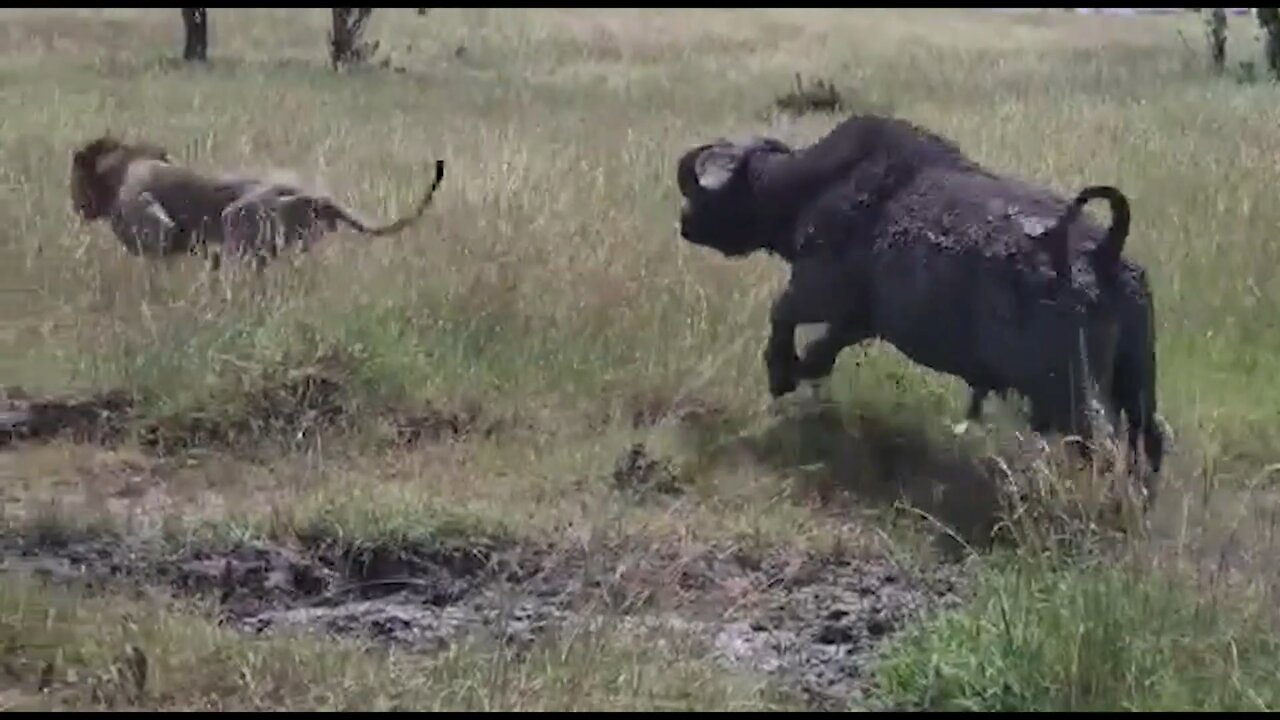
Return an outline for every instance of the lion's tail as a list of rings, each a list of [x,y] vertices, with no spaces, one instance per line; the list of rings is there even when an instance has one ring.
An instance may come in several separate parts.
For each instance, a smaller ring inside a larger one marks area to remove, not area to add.
[[[380,226],[370,226],[338,207],[333,205],[334,220],[340,220],[359,232],[377,236],[398,233],[420,218],[431,204],[435,194],[443,179],[445,172],[445,160],[436,160],[434,180],[414,210],[410,213],[386,225]]]

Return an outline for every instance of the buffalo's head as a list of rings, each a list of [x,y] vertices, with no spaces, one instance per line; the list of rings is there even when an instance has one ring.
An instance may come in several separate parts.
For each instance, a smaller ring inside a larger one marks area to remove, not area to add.
[[[677,172],[678,187],[685,201],[681,214],[680,235],[689,242],[714,249],[729,257],[743,256],[771,245],[771,232],[766,201],[761,195],[765,161],[774,156],[791,153],[791,148],[773,138],[753,137],[739,141],[722,139],[690,149],[679,158]]]

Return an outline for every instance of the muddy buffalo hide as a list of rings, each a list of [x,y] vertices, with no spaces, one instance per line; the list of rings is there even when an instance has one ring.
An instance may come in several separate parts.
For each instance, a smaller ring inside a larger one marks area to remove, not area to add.
[[[723,139],[692,148],[679,158],[678,182],[686,203],[681,216],[681,237],[735,258],[765,249],[789,261],[792,277],[771,309],[771,332],[764,353],[772,395],[792,392],[799,380],[826,377],[843,348],[872,338],[887,341],[918,364],[962,378],[975,388],[1016,390],[1031,400],[1033,427],[1089,436],[1086,410],[1093,381],[1108,399],[1126,292],[1134,291],[1111,266],[1098,266],[1098,249],[1110,231],[1085,215],[1061,224],[1070,200],[1036,184],[992,172],[968,158],[950,141],[900,119],[855,115],[810,147],[796,151],[774,138]],[[826,323],[829,331],[800,358],[796,352],[794,334],[797,324]],[[1054,270],[1053,243],[1066,247],[1067,277]],[[1115,247],[1122,247],[1129,212],[1125,202],[1123,224],[1115,222]],[[1146,377],[1131,380],[1148,386]]]

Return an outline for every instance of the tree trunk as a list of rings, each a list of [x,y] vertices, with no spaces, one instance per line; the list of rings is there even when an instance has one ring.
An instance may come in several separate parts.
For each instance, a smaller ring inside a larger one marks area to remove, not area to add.
[[[207,8],[181,8],[182,16],[185,29],[185,43],[183,55],[184,60],[203,62],[207,61],[208,32],[207,15]]]
[[[1208,22],[1208,36],[1212,68],[1219,73],[1225,71],[1226,59],[1227,29],[1227,17],[1225,8],[1212,8]]]
[[[332,28],[330,36],[331,58],[334,67],[362,62],[371,54],[370,46],[359,41],[373,10],[372,8],[332,8]]]
[[[1257,8],[1257,18],[1259,23],[1265,31],[1264,46],[1265,57],[1274,78],[1280,81],[1280,8]]]

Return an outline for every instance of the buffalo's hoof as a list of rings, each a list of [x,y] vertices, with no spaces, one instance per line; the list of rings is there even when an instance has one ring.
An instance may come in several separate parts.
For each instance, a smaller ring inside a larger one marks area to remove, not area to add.
[[[769,391],[772,398],[776,399],[793,392],[798,389],[798,383],[795,378],[777,379],[770,379],[769,387]]]

